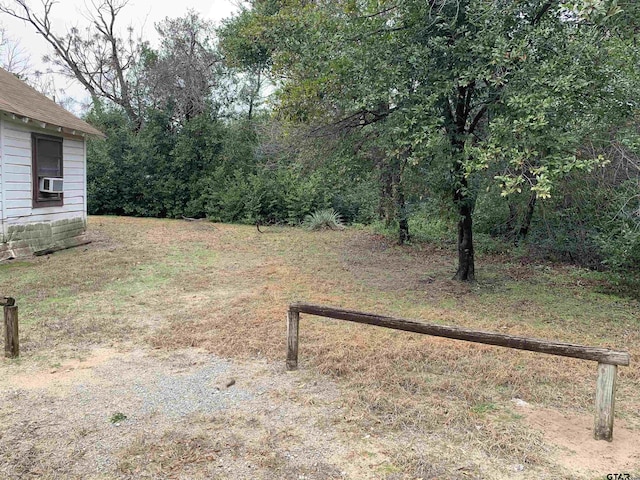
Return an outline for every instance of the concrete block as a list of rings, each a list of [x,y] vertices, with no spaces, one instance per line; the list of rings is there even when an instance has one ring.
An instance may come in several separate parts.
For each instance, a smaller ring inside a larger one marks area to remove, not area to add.
[[[86,220],[81,217],[72,219],[66,219],[50,222],[41,222],[8,226],[5,241],[0,244],[0,261],[10,258],[17,258],[27,256],[42,250],[66,248],[78,245],[84,239],[83,235],[86,229]]]

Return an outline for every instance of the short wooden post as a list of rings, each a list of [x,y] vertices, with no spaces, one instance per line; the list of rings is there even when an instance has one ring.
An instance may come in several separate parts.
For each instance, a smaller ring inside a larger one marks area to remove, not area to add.
[[[287,316],[287,353],[286,370],[296,370],[298,366],[298,348],[299,326],[299,312],[289,309]]]
[[[5,305],[4,308],[5,343],[5,357],[11,358],[15,358],[19,356],[19,343],[18,320],[18,307],[15,305]]]
[[[614,411],[615,392],[617,369],[617,365],[598,363],[598,371],[595,401],[595,425],[594,436],[596,440],[603,440],[612,441],[613,435]]]

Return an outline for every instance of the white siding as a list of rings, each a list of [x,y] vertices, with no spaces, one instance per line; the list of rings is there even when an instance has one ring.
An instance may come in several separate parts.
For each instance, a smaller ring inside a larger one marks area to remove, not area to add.
[[[63,156],[64,202],[63,206],[32,208],[31,157],[31,131],[55,135],[57,133],[34,127],[34,124],[25,124],[4,118],[0,122],[0,224],[4,236],[9,225],[54,221],[81,217],[86,219],[85,166],[85,143],[83,139],[63,138]]]
[[[4,168],[3,163],[4,156],[3,151],[3,126],[4,120],[0,116],[0,245],[5,242],[4,211],[4,202],[5,188],[3,182],[3,176],[2,176]]]

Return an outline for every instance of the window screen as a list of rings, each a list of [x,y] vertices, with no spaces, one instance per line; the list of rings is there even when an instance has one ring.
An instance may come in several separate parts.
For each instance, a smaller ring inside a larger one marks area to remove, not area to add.
[[[33,179],[33,207],[63,205],[63,193],[52,193],[40,191],[41,179],[46,177],[55,178],[63,178],[62,138],[48,136],[37,134],[32,134]]]

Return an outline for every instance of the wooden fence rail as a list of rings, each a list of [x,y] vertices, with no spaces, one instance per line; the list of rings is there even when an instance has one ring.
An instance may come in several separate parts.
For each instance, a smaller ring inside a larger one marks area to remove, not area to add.
[[[422,323],[417,321],[350,310],[304,303],[292,303],[288,312],[287,345],[287,370],[295,370],[298,364],[299,320],[301,313],[360,323],[447,338],[473,342],[594,361],[598,362],[598,375],[596,387],[595,410],[595,426],[594,435],[596,439],[611,441],[613,434],[614,400],[617,365],[628,366],[631,358],[628,353],[601,348],[488,332],[456,327]]]

